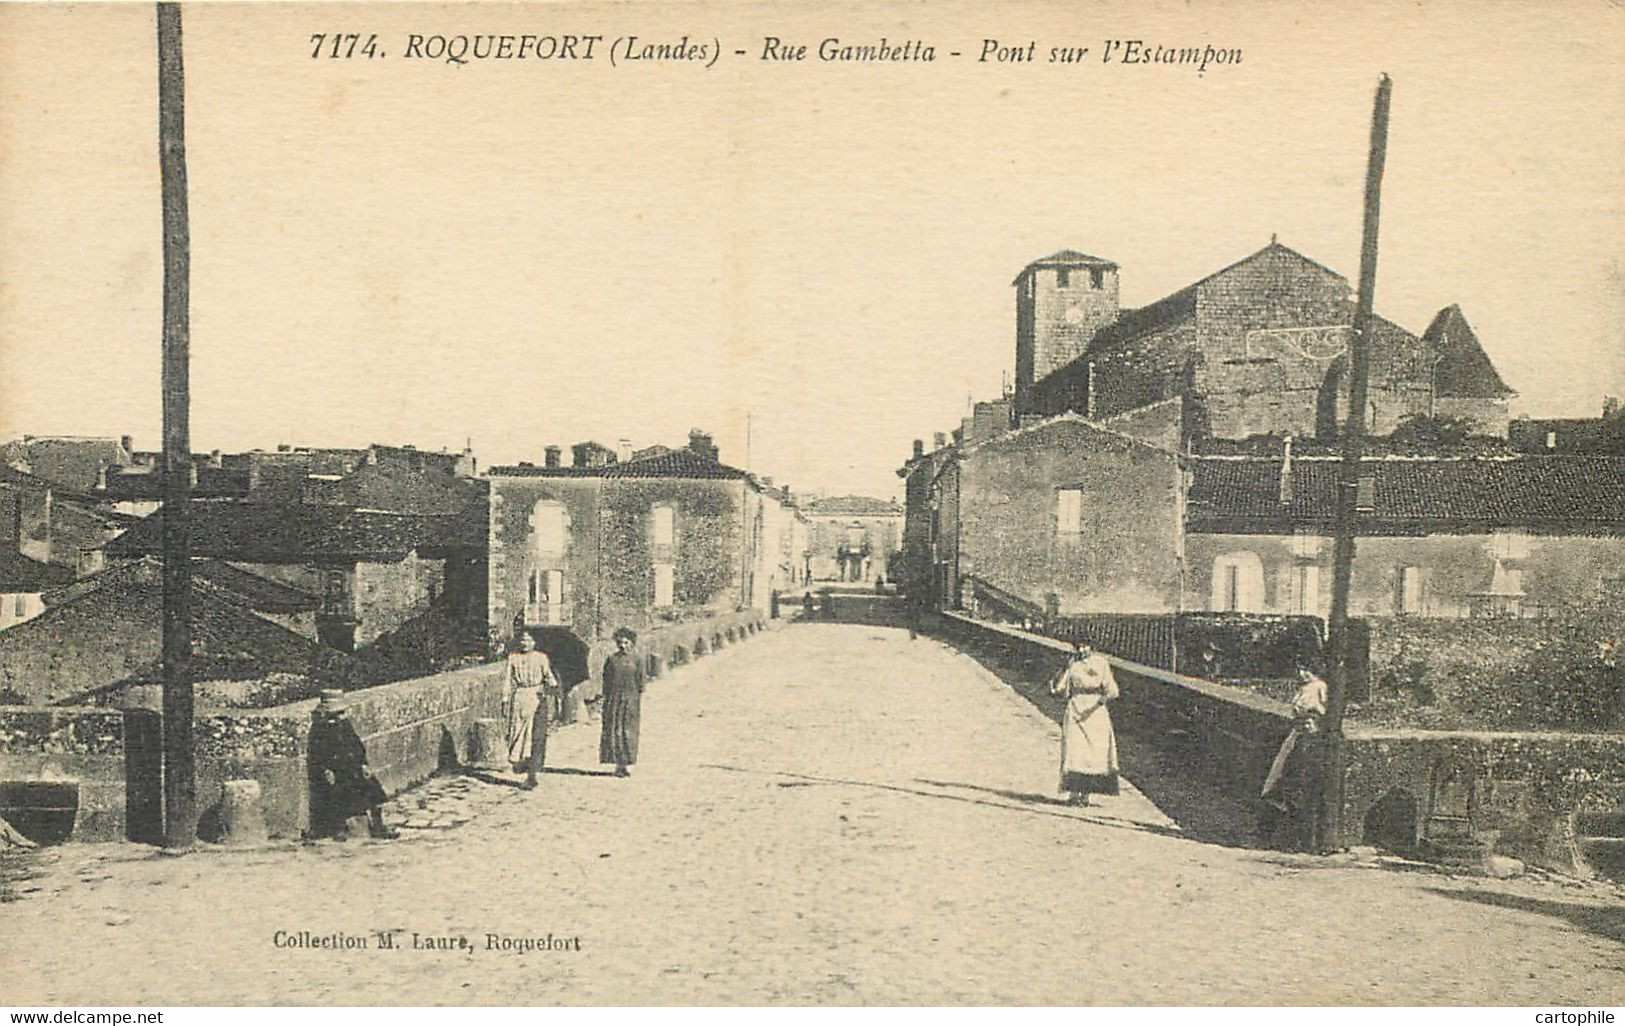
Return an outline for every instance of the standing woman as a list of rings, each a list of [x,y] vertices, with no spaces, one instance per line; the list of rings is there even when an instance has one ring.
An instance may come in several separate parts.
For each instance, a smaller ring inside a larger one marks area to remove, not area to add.
[[[1070,804],[1090,806],[1090,794],[1119,794],[1117,753],[1114,732],[1107,705],[1120,696],[1109,662],[1085,643],[1075,646],[1069,662],[1052,684],[1052,692],[1067,699],[1061,722],[1062,733],[1060,790],[1071,792]]]
[[[630,628],[620,627],[612,634],[617,650],[607,658],[603,670],[600,757],[601,764],[616,764],[616,777],[629,777],[628,767],[636,762],[640,726],[641,698],[645,681],[643,669],[633,650],[637,636]]]
[[[543,688],[558,688],[558,683],[546,654],[536,650],[535,638],[527,631],[520,630],[517,651],[509,653],[506,666],[506,692],[508,759],[515,773],[529,769],[535,747],[539,744],[545,754],[547,722]],[[536,737],[539,723],[541,736]]]

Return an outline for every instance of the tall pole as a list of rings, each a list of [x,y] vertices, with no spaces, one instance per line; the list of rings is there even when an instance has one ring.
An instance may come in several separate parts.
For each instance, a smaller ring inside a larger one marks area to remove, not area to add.
[[[1349,662],[1348,612],[1357,527],[1357,507],[1360,464],[1366,430],[1366,411],[1377,261],[1381,182],[1385,163],[1391,87],[1391,80],[1383,74],[1378,84],[1373,111],[1364,203],[1364,220],[1357,302],[1349,358],[1350,380],[1349,407],[1344,428],[1336,500],[1333,591],[1328,626],[1330,660],[1321,785],[1321,807],[1314,821],[1314,845],[1321,851],[1334,846],[1341,813],[1343,756],[1342,731]]]
[[[197,826],[193,686],[190,674],[190,549],[188,527],[191,462],[189,434],[189,233],[184,135],[184,84],[181,12],[177,3],[157,3],[160,156],[164,271],[162,360],[163,428],[162,582],[163,626],[162,646],[164,839],[166,847],[185,848],[195,843]]]

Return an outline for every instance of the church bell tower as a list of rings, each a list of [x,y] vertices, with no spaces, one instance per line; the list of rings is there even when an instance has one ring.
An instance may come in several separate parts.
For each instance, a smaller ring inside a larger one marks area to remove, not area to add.
[[[1017,323],[1016,348],[1015,406],[1017,414],[1053,412],[1033,408],[1032,385],[1081,356],[1098,330],[1118,319],[1119,269],[1116,263],[1072,250],[1065,250],[1028,264],[1015,278]]]

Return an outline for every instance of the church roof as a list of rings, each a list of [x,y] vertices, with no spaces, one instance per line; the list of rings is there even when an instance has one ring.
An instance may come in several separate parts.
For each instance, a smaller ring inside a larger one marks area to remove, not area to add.
[[[1434,381],[1438,396],[1453,398],[1504,398],[1515,393],[1503,382],[1458,305],[1452,304],[1439,312],[1423,335],[1424,342],[1430,345],[1439,356]]]

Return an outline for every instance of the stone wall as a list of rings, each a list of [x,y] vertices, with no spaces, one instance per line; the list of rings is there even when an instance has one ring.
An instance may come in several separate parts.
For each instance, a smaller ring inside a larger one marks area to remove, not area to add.
[[[1590,874],[1575,824],[1587,813],[1618,813],[1625,800],[1625,734],[1599,734],[1376,729],[1349,722],[1345,732],[1345,760],[1335,841],[1342,847],[1374,842],[1402,851],[1428,836],[1430,818],[1435,814],[1467,814],[1472,832],[1494,842],[1495,851],[1563,872]],[[1111,714],[1125,745],[1156,745],[1166,764],[1183,765],[1190,774],[1238,799],[1253,801],[1291,721],[1288,704],[1258,694],[1148,667],[1109,655],[1122,693]],[[974,648],[991,644],[1030,662],[1039,673],[1059,670],[1067,647],[1052,639],[950,613],[943,615],[950,634]]]
[[[122,838],[126,833],[125,716],[121,711],[87,707],[36,707],[0,706],[0,786],[21,801],[30,800],[17,793],[17,785],[26,782],[77,783],[76,808],[66,824],[73,836],[99,840]],[[28,830],[32,824],[0,801],[0,814],[20,830]]]
[[[1292,725],[1289,705],[1260,695],[1126,660],[1107,653],[1123,697],[1111,710],[1118,732],[1135,743],[1156,745],[1178,755],[1193,775],[1229,794],[1248,799],[1256,798],[1272,759]],[[944,616],[951,630],[975,644],[1018,645],[1052,674],[1063,666],[1070,647],[1060,641],[950,613]]]
[[[1470,811],[1473,831],[1493,840],[1496,852],[1559,871],[1590,875],[1591,869],[1577,848],[1576,814],[1618,811],[1625,800],[1625,735],[1586,735],[1550,732],[1498,732],[1370,730],[1348,725],[1340,839],[1345,846],[1379,840],[1367,831],[1380,829],[1381,809],[1412,810],[1410,839],[1426,837],[1431,814]]]
[[[962,462],[962,498],[959,513],[959,573],[981,578],[1044,609],[1053,593],[1063,614],[1098,612],[1128,613],[1173,611],[1178,604],[1179,471],[1175,454],[1069,417],[1018,431],[968,451]],[[1058,490],[1081,491],[1081,531],[1058,532]]]
[[[0,805],[39,783],[61,783],[78,798],[71,820],[71,839],[83,841],[158,840],[161,835],[159,793],[161,715],[151,710],[84,707],[0,707]],[[367,748],[369,764],[389,794],[399,793],[439,770],[467,762],[474,720],[501,717],[504,666],[497,662],[356,691],[348,694],[349,716]],[[298,838],[308,824],[307,741],[316,700],[309,699],[270,708],[201,711],[196,720],[199,835],[206,840],[216,836],[218,807],[226,780],[253,779],[260,784],[266,825],[273,837]],[[766,627],[763,613],[753,610],[655,627],[640,638],[639,650],[654,675],[750,638]],[[583,694],[598,694],[602,663],[614,646],[606,641],[593,646],[589,660],[593,672]]]

